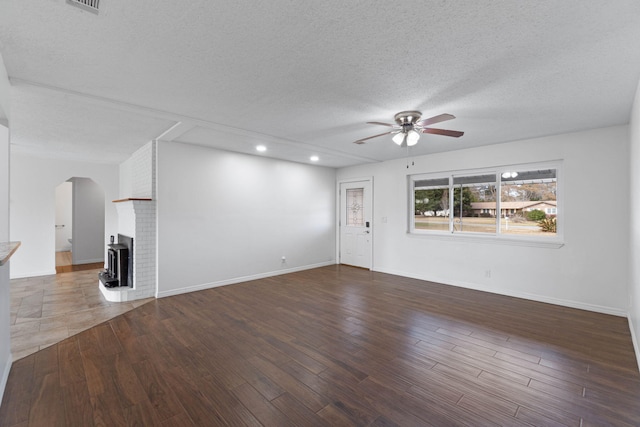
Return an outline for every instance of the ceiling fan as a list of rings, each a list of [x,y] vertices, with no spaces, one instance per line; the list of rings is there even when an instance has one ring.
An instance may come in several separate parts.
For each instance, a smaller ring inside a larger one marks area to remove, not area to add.
[[[393,130],[380,134],[354,141],[355,144],[364,144],[367,140],[390,134],[394,134],[392,139],[398,146],[413,146],[418,142],[421,133],[434,134],[453,137],[461,137],[465,132],[426,127],[429,125],[453,119],[456,117],[450,114],[442,114],[427,119],[421,120],[421,112],[417,111],[404,111],[396,114],[394,117],[396,124],[391,124],[379,122],[366,122],[369,124],[373,124],[391,127]]]

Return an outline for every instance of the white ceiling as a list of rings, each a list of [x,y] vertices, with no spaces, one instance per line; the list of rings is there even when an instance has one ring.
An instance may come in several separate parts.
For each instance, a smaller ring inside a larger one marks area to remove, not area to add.
[[[369,121],[393,122],[393,114],[403,110],[421,110],[424,118],[443,113],[453,113],[457,119],[434,126],[465,131],[460,139],[425,134],[411,152],[412,156],[626,123],[640,76],[640,1],[550,0],[526,2],[509,0],[367,1],[325,0],[321,2],[236,0],[232,2],[204,0],[101,0],[99,15],[69,5],[63,0],[1,0],[0,5],[0,50],[12,85],[11,142],[18,151],[80,160],[119,163],[151,139],[159,138],[254,154],[256,144],[268,146],[267,156],[308,163],[310,154],[318,154],[322,165],[337,167],[403,157],[407,154],[384,136],[356,146],[352,141],[386,131],[384,127],[365,124]]]

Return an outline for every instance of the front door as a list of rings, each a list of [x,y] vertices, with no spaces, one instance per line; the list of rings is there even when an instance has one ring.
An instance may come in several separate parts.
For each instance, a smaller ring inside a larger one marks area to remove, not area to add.
[[[340,184],[340,263],[364,268],[371,269],[372,249],[372,213],[371,190],[371,181],[365,181],[349,182]]]

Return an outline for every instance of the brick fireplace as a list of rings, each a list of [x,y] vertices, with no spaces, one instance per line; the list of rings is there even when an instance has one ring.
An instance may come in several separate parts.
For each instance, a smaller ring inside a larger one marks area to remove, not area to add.
[[[154,200],[147,198],[129,198],[114,201],[118,214],[118,232],[133,238],[133,248],[132,261],[133,265],[132,284],[127,282],[128,286],[109,288],[100,283],[102,293],[108,301],[121,302],[154,297],[156,292],[156,204]]]
[[[127,160],[120,165],[120,197],[128,197],[118,200],[114,200],[118,216],[118,233],[133,238],[132,260],[133,266],[132,280],[128,280],[126,287],[107,288],[101,284],[100,288],[107,301],[129,301],[156,296],[157,287],[156,268],[156,202],[155,197],[156,169],[156,141],[151,141],[139,149]]]

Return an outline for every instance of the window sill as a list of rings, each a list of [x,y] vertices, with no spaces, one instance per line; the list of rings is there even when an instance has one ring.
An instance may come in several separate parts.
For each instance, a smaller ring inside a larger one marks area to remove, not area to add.
[[[508,236],[502,236],[498,237],[493,235],[476,235],[455,233],[443,232],[417,233],[407,232],[408,237],[423,239],[431,239],[444,241],[463,242],[467,242],[516,246],[535,247],[553,249],[557,249],[564,246],[564,242],[558,238],[540,239],[526,239]]]

